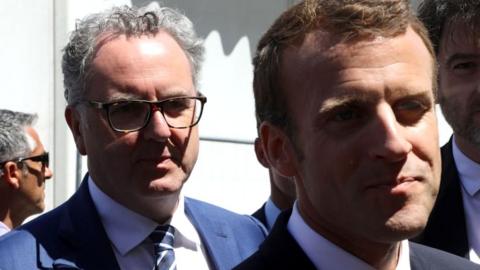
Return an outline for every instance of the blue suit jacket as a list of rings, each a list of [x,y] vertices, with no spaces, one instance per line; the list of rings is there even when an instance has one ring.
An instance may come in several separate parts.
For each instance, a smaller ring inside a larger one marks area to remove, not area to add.
[[[88,181],[84,180],[80,188],[68,201],[51,211],[7,234],[0,238],[0,270],[29,269],[100,269],[104,270],[119,269],[109,240],[104,229],[90,195],[88,188]],[[185,198],[185,212],[199,233],[208,255],[210,266],[215,269],[230,269],[255,251],[266,236],[266,229],[252,217],[239,215],[215,206],[189,198]]]

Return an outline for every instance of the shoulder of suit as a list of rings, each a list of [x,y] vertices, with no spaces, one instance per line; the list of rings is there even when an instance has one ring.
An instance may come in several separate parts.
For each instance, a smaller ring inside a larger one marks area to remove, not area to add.
[[[259,230],[266,235],[267,231],[263,225],[256,219],[250,215],[240,214],[234,212],[212,204],[206,202],[191,198],[185,196],[185,209],[188,213],[188,210],[196,216],[202,215],[202,218],[230,223],[234,226],[254,226]]]
[[[415,264],[417,265],[416,269],[433,269],[440,270],[459,269],[463,269],[467,270],[472,269],[480,269],[480,265],[471,262],[466,259],[443,251],[412,242],[410,242],[410,250],[411,264]]]

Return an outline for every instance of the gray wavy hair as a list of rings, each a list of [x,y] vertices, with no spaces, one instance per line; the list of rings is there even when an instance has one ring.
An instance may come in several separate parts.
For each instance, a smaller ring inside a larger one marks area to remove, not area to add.
[[[112,8],[103,12],[92,14],[78,21],[76,25],[76,29],[71,33],[70,39],[63,51],[62,66],[64,77],[64,84],[65,90],[64,95],[69,105],[74,105],[81,101],[84,94],[91,64],[95,54],[97,42],[100,36],[108,35],[109,38],[114,38],[121,35],[133,36],[150,35],[154,35],[160,31],[165,31],[171,35],[178,43],[185,53],[190,63],[192,70],[192,79],[195,85],[198,86],[198,78],[204,51],[203,40],[197,37],[192,23],[187,17],[176,10],[168,7],[139,8],[124,6]]]
[[[27,138],[26,128],[33,126],[37,119],[37,115],[19,112],[9,111],[11,110],[0,109],[0,162],[9,161],[21,157],[25,157],[31,154],[33,150],[32,147]]]

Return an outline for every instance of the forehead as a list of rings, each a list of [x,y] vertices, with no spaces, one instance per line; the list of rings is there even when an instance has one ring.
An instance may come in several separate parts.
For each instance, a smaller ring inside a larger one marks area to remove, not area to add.
[[[27,127],[26,130],[27,139],[30,149],[32,149],[32,155],[39,154],[40,154],[44,152],[44,148],[40,140],[40,138],[38,134],[34,128],[32,127]]]
[[[87,89],[87,94],[100,98],[131,97],[154,99],[159,94],[175,95],[177,91],[182,94],[193,89],[193,83],[190,63],[184,51],[172,36],[162,31],[153,36],[128,37],[123,35],[113,38],[104,37],[100,40],[91,66]]]
[[[412,89],[425,88],[431,89],[433,72],[432,58],[422,40],[412,29],[408,28],[406,33],[392,38],[384,38],[380,37],[348,43],[342,42],[330,37],[328,33],[316,32],[307,35],[303,44],[296,48],[289,48],[284,51],[280,71],[282,80],[281,84],[289,97],[294,92],[308,98],[308,100],[319,99],[324,99],[330,96],[342,94],[341,89],[373,89],[376,95],[380,89],[386,93],[402,93],[402,91],[389,91],[393,89]],[[301,91],[309,92],[305,94]]]
[[[466,52],[474,50],[480,50],[480,34],[477,33],[480,29],[480,25],[472,25],[465,22],[454,22],[446,24],[442,31],[439,54],[442,56],[447,57],[452,54],[458,52]]]

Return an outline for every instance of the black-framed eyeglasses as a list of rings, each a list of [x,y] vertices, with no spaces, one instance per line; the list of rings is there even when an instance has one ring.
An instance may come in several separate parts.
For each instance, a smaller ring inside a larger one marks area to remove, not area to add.
[[[197,96],[195,97],[176,97],[167,99],[160,101],[130,100],[125,100],[105,103],[94,101],[86,101],[86,104],[98,109],[102,109],[106,111],[107,119],[110,126],[113,130],[120,132],[132,132],[140,130],[147,126],[150,121],[152,114],[156,111],[160,111],[169,127],[177,129],[183,129],[192,127],[198,124],[202,115],[203,107],[207,100],[205,96]]]
[[[9,160],[2,162],[0,162],[0,166],[3,166],[5,163],[10,162],[20,163],[24,161],[29,160],[36,162],[41,162],[43,167],[49,167],[49,153],[47,152],[43,152],[45,153],[35,156],[22,158],[12,159],[14,160]]]

